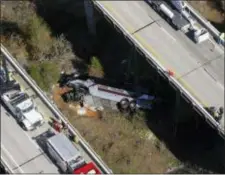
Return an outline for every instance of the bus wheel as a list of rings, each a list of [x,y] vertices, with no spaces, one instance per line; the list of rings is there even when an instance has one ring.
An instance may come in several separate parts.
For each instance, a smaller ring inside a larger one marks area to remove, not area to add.
[[[27,130],[25,126],[22,122],[19,122],[19,124],[24,131],[28,131]]]
[[[120,109],[125,110],[129,107],[129,100],[127,98],[123,98],[119,103],[119,105]]]
[[[131,102],[130,100],[129,107],[131,113],[132,111],[132,113],[136,111],[137,105],[136,107],[136,102],[137,101],[133,100]]]

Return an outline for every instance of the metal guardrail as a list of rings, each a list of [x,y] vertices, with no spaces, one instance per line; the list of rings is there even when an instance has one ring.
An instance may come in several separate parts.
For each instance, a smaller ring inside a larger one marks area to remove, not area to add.
[[[8,174],[12,174],[14,172],[12,172],[7,164],[3,159],[2,157],[1,160],[1,165],[5,168],[3,169],[7,172],[4,173]]]
[[[81,146],[89,155],[99,167],[104,174],[112,174],[112,171],[95,152],[91,147],[84,139],[80,134],[78,130],[71,125],[68,120],[66,120],[64,116],[59,110],[44,93],[38,86],[36,83],[26,72],[20,65],[16,59],[9,53],[5,47],[1,44],[1,51],[5,57],[5,58],[13,67],[24,79],[38,95],[41,99],[48,107],[58,119],[61,119],[63,123],[65,123],[72,134],[78,138],[79,138],[79,143]]]
[[[101,2],[95,1],[93,1],[93,3],[115,24],[113,25],[117,25],[124,34],[128,36],[128,37],[139,49],[143,51],[147,58],[149,57],[152,61],[153,63],[156,67],[162,74],[168,78],[169,82],[173,84],[173,86],[174,86],[181,90],[180,91],[183,96],[184,94],[186,98],[190,100],[195,108],[199,111],[201,112],[201,114],[205,116],[208,123],[219,131],[219,133],[225,140],[225,133],[223,129],[215,120],[203,107],[187,90],[183,87],[182,86],[174,77],[168,76],[167,71],[159,62],[156,58],[143,47],[138,40],[137,40],[119,23],[110,13],[107,9],[106,10],[102,4],[101,6]]]
[[[221,33],[207,20],[198,12],[186,1],[185,4],[186,2],[186,6],[195,18],[203,25],[205,26],[203,27],[206,27],[213,37],[216,38],[216,42],[219,44],[223,44],[221,45],[225,46],[225,43],[223,39],[222,41],[220,37]]]

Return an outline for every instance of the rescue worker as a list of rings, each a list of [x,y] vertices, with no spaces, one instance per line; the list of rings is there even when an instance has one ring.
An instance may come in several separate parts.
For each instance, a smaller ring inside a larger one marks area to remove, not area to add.
[[[214,107],[210,107],[208,110],[211,115],[214,116],[216,115],[216,108]]]
[[[224,111],[223,107],[221,107],[217,110],[216,115],[217,116],[216,121],[219,122],[222,118],[222,116]]]
[[[79,103],[81,108],[85,107],[84,106],[84,96],[82,94],[79,99]]]
[[[60,73],[60,77],[58,83],[59,83],[59,87],[63,87],[64,85],[65,82],[66,84],[66,77],[65,72],[63,69]]]
[[[70,134],[69,129],[66,125],[63,125],[63,131],[66,136],[70,138]]]
[[[82,98],[80,101],[80,107],[83,108],[84,106],[84,100]]]
[[[57,132],[61,132],[63,128],[62,124],[59,122],[55,120],[54,122],[53,120],[53,127]]]
[[[220,107],[218,111],[218,114],[222,116],[224,112],[224,108],[222,107]]]

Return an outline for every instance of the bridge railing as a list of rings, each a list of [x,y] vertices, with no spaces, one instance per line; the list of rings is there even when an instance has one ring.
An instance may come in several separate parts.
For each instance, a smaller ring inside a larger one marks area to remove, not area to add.
[[[38,86],[36,83],[26,72],[20,65],[16,59],[9,53],[5,47],[1,44],[1,52],[4,56],[4,57],[10,64],[20,75],[20,76],[24,78],[24,79],[37,94],[40,98],[52,112],[55,116],[56,118],[61,119],[61,121],[67,125],[71,133],[79,139],[79,143],[80,145],[87,153],[98,166],[104,174],[110,174],[113,172],[112,171],[95,152],[91,147],[80,134],[78,130],[72,126],[62,113],[59,110],[51,101],[45,94]]]
[[[12,174],[13,173],[7,164],[1,156],[1,165],[4,167],[4,171],[7,171],[4,173],[8,174]]]
[[[139,41],[132,36],[123,26],[120,22],[115,19],[111,14],[101,3],[101,1],[93,1],[93,2],[103,13],[105,15],[113,22],[113,24],[120,28],[124,35],[126,35],[129,39],[131,41],[145,54],[147,58],[149,58],[160,73],[168,78],[169,82],[175,87],[179,89],[182,95],[186,97],[192,104],[197,111],[201,113],[201,115],[205,116],[207,122],[218,131],[221,136],[225,139],[225,135],[224,128],[222,128],[220,124],[215,121],[215,120],[205,109],[184,87],[173,77],[168,75],[167,71],[155,57],[141,45]]]

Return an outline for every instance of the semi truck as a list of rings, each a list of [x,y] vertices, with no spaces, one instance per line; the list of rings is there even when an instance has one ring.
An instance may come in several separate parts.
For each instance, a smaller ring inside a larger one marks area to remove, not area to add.
[[[50,157],[59,168],[60,169],[62,173],[73,174],[101,174],[100,170],[96,167],[96,165],[92,162],[87,163],[86,161],[81,154],[79,150],[66,136],[63,132],[58,133],[50,131],[47,132],[52,132],[51,134],[47,134],[51,136],[49,137],[44,139],[44,145]]]
[[[93,79],[79,79],[79,78],[78,74],[77,76],[72,76],[75,78],[63,78],[67,80],[64,82],[64,86],[66,86],[72,88],[73,90],[69,92],[64,94],[63,97],[65,101],[70,101],[83,100],[84,104],[98,108],[103,106],[105,105],[98,101],[100,101],[101,100],[96,101],[93,99],[101,99],[106,103],[110,104],[114,103],[117,107],[119,110],[128,111],[128,110],[134,112],[139,108],[144,109],[151,110],[154,103],[156,99],[155,96],[152,96],[147,94],[134,92],[126,90],[108,86],[101,84],[96,83]],[[61,75],[61,77],[66,77],[66,75]]]
[[[10,110],[20,126],[25,130],[28,131],[33,130],[40,126],[44,124],[44,119],[42,115],[38,112],[36,107],[33,101],[28,95],[27,93],[22,92],[19,90],[10,89],[10,90],[5,92],[2,94],[1,95],[1,99],[3,102],[8,108]]]
[[[159,0],[146,0],[149,5],[165,19],[174,29],[179,30],[187,30],[189,27],[190,26],[190,22],[184,17],[183,16],[178,10],[174,9],[172,9],[168,2],[163,1]],[[179,9],[179,5],[175,4],[174,5]],[[174,3],[173,1],[172,3]]]
[[[164,1],[147,0],[147,1],[155,11],[156,11],[170,24],[177,30],[181,30],[190,33],[190,36],[193,41],[198,44],[203,42],[209,39],[210,37],[209,33],[205,28],[201,28],[197,27],[196,22],[196,21],[187,11],[187,6],[185,2],[183,1],[168,0]]]

